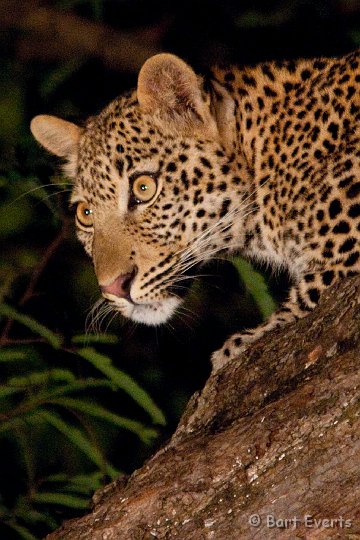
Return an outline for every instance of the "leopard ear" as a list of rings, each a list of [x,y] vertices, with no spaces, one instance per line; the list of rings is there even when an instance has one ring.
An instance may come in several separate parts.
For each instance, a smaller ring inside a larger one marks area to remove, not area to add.
[[[57,156],[69,159],[76,155],[79,140],[82,130],[76,125],[72,123],[50,115],[38,115],[32,119],[30,126],[31,131],[36,140],[46,149],[53,154]]]
[[[201,90],[201,80],[196,75],[192,68],[175,55],[163,53],[153,56],[146,61],[140,71],[138,79],[137,95],[141,110],[156,117],[171,130],[177,132],[209,131],[214,128],[214,123],[211,117],[208,104],[203,98]]]

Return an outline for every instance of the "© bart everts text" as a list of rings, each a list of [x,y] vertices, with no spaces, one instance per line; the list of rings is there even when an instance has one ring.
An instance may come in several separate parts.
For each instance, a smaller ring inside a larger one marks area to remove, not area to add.
[[[300,526],[311,529],[333,529],[338,528],[343,529],[352,527],[352,519],[347,519],[342,516],[334,518],[316,518],[311,515],[305,515],[302,517],[294,516],[289,518],[279,517],[272,514],[261,516],[258,514],[252,514],[248,520],[249,524],[253,527],[259,527],[262,525],[268,528],[291,529],[296,529]]]

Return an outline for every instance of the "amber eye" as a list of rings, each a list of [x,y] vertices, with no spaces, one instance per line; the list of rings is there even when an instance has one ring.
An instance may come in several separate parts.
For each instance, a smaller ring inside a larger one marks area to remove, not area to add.
[[[93,211],[90,206],[86,203],[85,202],[81,202],[77,204],[76,213],[76,217],[80,225],[84,226],[85,227],[92,227],[93,225]]]
[[[132,185],[132,193],[137,203],[144,203],[149,201],[153,198],[155,194],[157,189],[157,185],[155,180],[153,177],[146,175],[142,175],[137,177],[134,181]]]

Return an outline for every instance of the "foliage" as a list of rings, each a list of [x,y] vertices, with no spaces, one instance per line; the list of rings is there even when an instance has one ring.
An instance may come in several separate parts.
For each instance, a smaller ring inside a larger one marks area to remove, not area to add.
[[[238,271],[247,289],[253,297],[264,320],[267,318],[276,310],[276,303],[273,297],[270,293],[266,282],[263,275],[255,270],[249,262],[240,257],[234,258],[234,264]]]
[[[143,422],[126,417],[110,409],[104,399],[104,392],[108,395],[121,391],[127,393],[145,412],[153,424],[165,424],[164,415],[146,392],[129,376],[115,367],[109,357],[88,346],[83,347],[84,336],[74,335],[71,344],[66,344],[63,338],[37,322],[33,317],[20,314],[5,304],[0,304],[0,313],[31,329],[31,337],[10,344],[0,349],[0,366],[2,373],[2,383],[0,387],[0,445],[13,449],[15,458],[9,457],[8,465],[16,466],[14,480],[24,484],[22,489],[11,497],[3,491],[6,486],[2,485],[0,516],[3,527],[0,531],[1,537],[7,537],[6,528],[14,529],[22,538],[33,538],[33,530],[46,532],[46,527],[54,528],[66,508],[78,511],[88,508],[90,495],[106,480],[114,479],[119,473],[107,457],[107,442],[103,437],[107,427],[127,430],[134,434],[147,446],[158,436],[158,430]],[[102,343],[114,343],[117,338],[111,334],[98,336]],[[90,334],[84,338],[91,343],[98,337]],[[45,343],[38,344],[35,335],[40,335]],[[45,450],[48,455],[43,464]],[[96,370],[88,369],[94,365]]]

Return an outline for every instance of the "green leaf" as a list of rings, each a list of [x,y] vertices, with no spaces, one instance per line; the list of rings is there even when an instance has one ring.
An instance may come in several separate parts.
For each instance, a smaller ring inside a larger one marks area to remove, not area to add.
[[[0,398],[5,398],[9,396],[13,395],[17,393],[25,391],[23,390],[25,389],[20,387],[14,388],[13,388],[6,386],[2,386],[4,387],[0,387]],[[0,433],[3,428],[3,424],[1,424],[0,427]]]
[[[47,340],[54,349],[60,349],[62,344],[59,336],[43,325],[38,322],[30,316],[23,314],[19,312],[15,309],[3,303],[4,304],[0,304],[0,315],[4,316],[10,319],[14,320],[30,329],[31,331]]]
[[[119,341],[119,337],[113,334],[80,334],[72,337],[71,341],[74,344],[88,345],[92,343],[107,344],[117,344]]]
[[[1,421],[0,426],[0,434],[4,433],[11,430],[13,435],[16,429],[17,430],[23,427],[25,422],[29,424],[31,420],[39,420],[39,418],[34,415],[32,411],[30,413],[24,414],[23,413],[16,416],[15,415],[10,419],[5,421]]]
[[[62,493],[50,492],[43,492],[39,493],[35,493],[32,497],[32,501],[36,503],[47,504],[54,504],[76,509],[85,509],[89,507],[90,502],[88,498],[79,497],[74,495]]]
[[[0,349],[0,362],[9,362],[21,360],[26,360],[27,356],[23,350],[5,349]]]
[[[27,497],[20,497],[19,502],[16,507],[12,509],[12,513],[18,520],[19,518],[30,525],[32,525],[35,523],[43,523],[51,529],[56,528],[57,522],[46,513],[36,510],[30,505]]]
[[[13,377],[8,380],[7,385],[13,387],[23,387],[47,385],[50,382],[71,382],[75,380],[74,374],[68,370],[59,368],[55,369],[41,371],[35,371],[23,376],[19,376]]]
[[[97,379],[88,379],[72,382],[71,383],[55,387],[38,387],[37,392],[21,402],[21,405],[17,414],[13,413],[13,418],[7,421],[2,421],[0,424],[0,433],[12,429],[24,418],[24,414],[33,413],[34,409],[46,402],[50,402],[58,396],[63,396],[68,393],[81,391],[93,388],[108,388],[112,391],[116,390],[114,383],[105,379],[101,380]],[[25,391],[28,387],[25,383],[25,386],[10,387],[9,385],[0,387],[0,399],[5,398],[14,394]],[[22,381],[20,376],[20,382],[26,381],[26,377],[24,377],[24,381]]]
[[[25,540],[36,540],[38,539],[34,536],[32,534],[27,528],[14,522],[6,522],[7,527],[8,526],[18,533],[19,537]]]
[[[43,390],[38,393],[38,397],[40,397],[42,401],[50,399],[53,397],[60,396],[74,392],[76,392],[93,388],[109,388],[112,392],[116,390],[115,384],[106,379],[100,379],[88,378],[90,379],[78,380],[74,382],[54,388],[48,388]]]
[[[44,480],[48,483],[62,484],[62,492],[73,492],[85,495],[91,495],[94,491],[102,486],[103,482],[104,474],[100,471],[96,471],[88,474],[81,474],[70,477],[64,473],[50,476]]]
[[[138,385],[132,377],[113,366],[110,358],[98,352],[91,348],[83,348],[78,351],[79,355],[88,361],[96,368],[108,377],[118,388],[123,390],[134,399],[134,401],[148,413],[154,422],[161,425],[165,425],[166,421],[163,413],[157,406],[147,392]]]
[[[116,414],[92,402],[73,398],[57,398],[50,401],[68,408],[75,409],[79,411],[106,421],[118,427],[129,430],[139,436],[142,441],[149,444],[158,434],[155,429],[147,428],[141,423]]]
[[[264,277],[258,272],[254,270],[250,263],[239,257],[233,261],[246,287],[253,297],[264,319],[268,318],[276,309],[276,304],[269,292]]]
[[[80,450],[93,462],[101,469],[104,469],[105,462],[103,457],[97,447],[93,445],[80,429],[67,423],[57,415],[49,411],[44,410],[36,411],[36,416],[41,418],[58,430],[61,433],[75,446]]]

